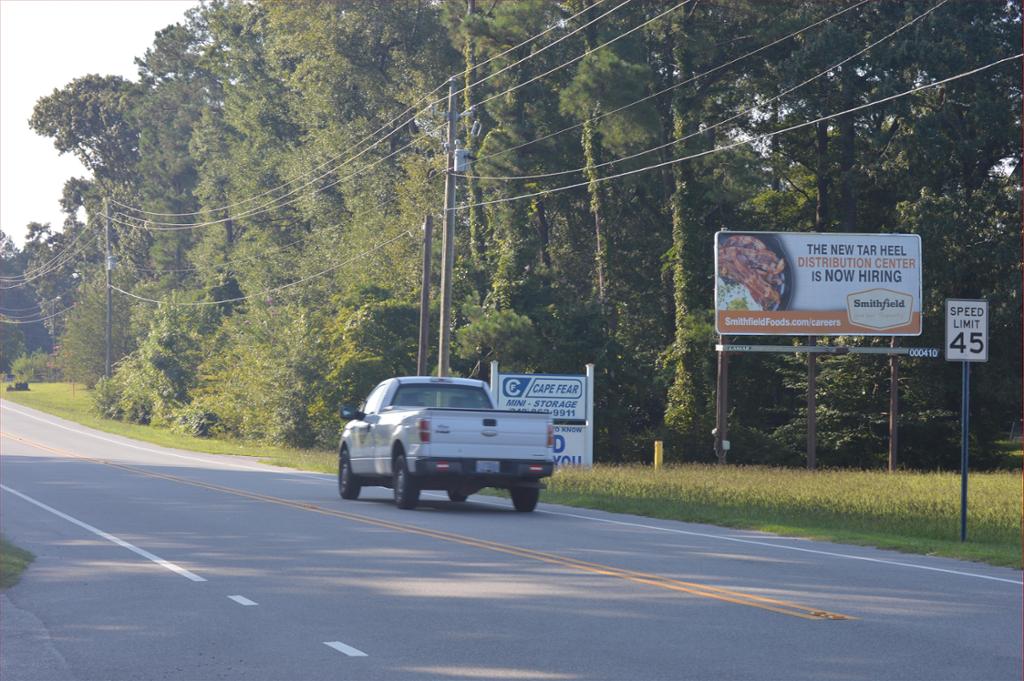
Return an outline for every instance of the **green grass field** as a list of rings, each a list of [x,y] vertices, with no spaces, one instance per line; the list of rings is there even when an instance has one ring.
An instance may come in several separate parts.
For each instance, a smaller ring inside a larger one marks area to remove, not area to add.
[[[0,589],[6,589],[17,583],[22,573],[35,558],[32,554],[14,545],[0,537]]]
[[[777,468],[683,464],[656,470],[648,466],[595,466],[593,470],[563,469],[556,473],[543,497],[545,501],[647,516],[751,529],[986,562],[1021,568],[1021,472],[972,473],[969,478],[967,543],[960,543],[960,477],[958,473],[934,473],[830,470],[816,471]]]
[[[657,471],[648,466],[597,466],[592,470],[562,469],[550,481],[541,501],[661,518],[768,531],[784,534],[987,562],[1021,568],[1021,504],[1022,482],[1020,470],[970,474],[968,542],[959,543],[960,475],[953,473],[831,471],[687,464],[667,467]],[[66,384],[32,384],[30,392],[2,393],[2,397],[97,429],[169,447],[212,453],[256,456],[267,463],[335,474],[337,461],[335,452],[302,450],[185,436],[169,430],[103,419],[92,413],[89,393]]]

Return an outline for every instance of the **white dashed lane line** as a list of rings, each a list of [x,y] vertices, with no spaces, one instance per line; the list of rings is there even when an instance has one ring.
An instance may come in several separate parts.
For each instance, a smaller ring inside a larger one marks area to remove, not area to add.
[[[237,603],[244,606],[255,606],[259,604],[243,596],[239,595],[232,595],[227,597]]]
[[[339,641],[333,641],[329,642],[324,642],[325,645],[338,651],[350,657],[367,657],[367,654],[357,649],[347,645]]]

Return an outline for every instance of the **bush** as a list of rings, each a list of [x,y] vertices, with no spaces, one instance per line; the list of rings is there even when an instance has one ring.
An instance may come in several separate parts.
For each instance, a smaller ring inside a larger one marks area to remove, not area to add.
[[[204,408],[195,402],[177,409],[173,414],[172,429],[178,432],[197,437],[209,437],[220,420],[214,412]]]
[[[117,383],[114,379],[104,377],[97,381],[92,396],[94,409],[97,414],[105,418],[121,420],[124,416],[120,401],[120,389]]]
[[[25,382],[40,381],[45,379],[47,375],[49,356],[40,349],[31,355],[27,354],[23,354],[18,357],[12,362],[11,369],[17,382]]]

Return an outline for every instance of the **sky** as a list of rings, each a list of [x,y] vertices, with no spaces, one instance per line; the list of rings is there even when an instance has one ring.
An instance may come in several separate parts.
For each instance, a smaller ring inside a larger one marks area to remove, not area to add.
[[[89,72],[138,80],[134,59],[143,55],[160,29],[184,19],[185,11],[199,3],[195,0],[0,0],[0,228],[22,247],[29,222],[49,222],[59,232],[64,222],[59,203],[65,181],[70,177],[90,175],[72,154],[59,155],[51,140],[37,135],[27,125],[36,101]]]

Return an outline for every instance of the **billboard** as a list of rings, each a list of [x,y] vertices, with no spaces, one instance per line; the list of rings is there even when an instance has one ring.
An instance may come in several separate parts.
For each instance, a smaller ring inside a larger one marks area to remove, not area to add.
[[[715,286],[716,331],[723,335],[843,335],[910,336],[922,334],[921,299],[922,264],[920,236],[909,234],[867,234],[722,231],[715,234]]]

